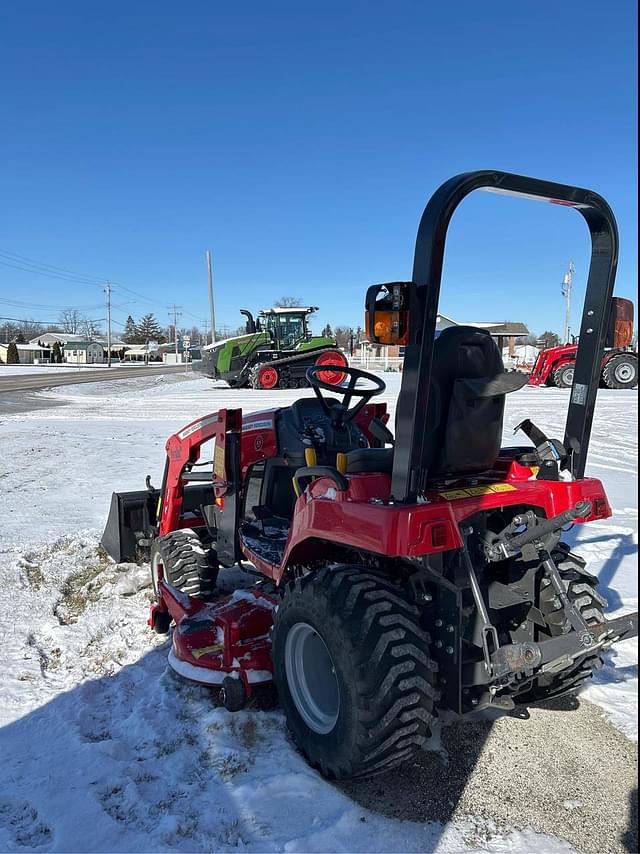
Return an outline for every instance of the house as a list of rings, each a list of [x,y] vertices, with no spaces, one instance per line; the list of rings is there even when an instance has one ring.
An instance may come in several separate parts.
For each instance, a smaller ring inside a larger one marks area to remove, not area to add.
[[[159,362],[163,360],[157,349],[149,349],[144,345],[136,345],[127,349],[124,355],[124,361],[129,362]]]
[[[63,361],[67,363],[76,364],[102,364],[104,360],[104,353],[102,345],[96,342],[82,341],[70,341],[63,347]]]
[[[20,364],[35,364],[48,363],[51,359],[51,349],[31,343],[16,344],[18,352]],[[7,364],[7,358],[8,344],[0,344],[0,357],[3,363]]]
[[[436,320],[436,332],[438,333],[451,326],[472,326],[488,331],[496,342],[502,354],[506,347],[508,357],[514,358],[516,354],[516,339],[529,334],[529,330],[525,324],[520,322],[456,321],[443,314],[438,314]]]
[[[516,350],[516,339],[529,334],[528,328],[524,323],[518,322],[457,321],[443,314],[439,313],[436,318],[436,336],[445,329],[454,326],[471,326],[488,331],[494,339],[503,356],[510,364],[518,360]],[[405,346],[400,346],[372,344],[365,338],[361,343],[360,361],[371,360],[383,362],[385,366],[391,362],[392,364],[397,362],[399,367],[404,355]]]
[[[103,359],[107,360],[107,352],[108,344],[107,337],[103,335],[96,335],[92,337],[91,342],[87,342],[86,336],[77,333],[55,332],[45,332],[33,339],[28,343],[35,344],[45,344],[51,346],[57,342],[65,351],[74,349],[74,344],[78,344],[95,343],[101,345],[103,352]],[[111,343],[111,357],[119,360],[121,352],[132,346],[118,339],[112,338]],[[76,362],[76,356],[70,359],[63,359],[66,361]],[[99,360],[95,359],[92,363]]]
[[[51,346],[56,342],[63,346],[67,344],[67,342],[79,342],[86,340],[86,336],[76,334],[61,332],[45,332],[29,341],[30,344],[47,344]]]

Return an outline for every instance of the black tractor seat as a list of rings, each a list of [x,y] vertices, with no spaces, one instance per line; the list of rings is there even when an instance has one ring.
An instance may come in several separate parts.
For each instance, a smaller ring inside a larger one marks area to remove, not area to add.
[[[357,449],[346,454],[347,462],[347,466],[346,473],[383,473],[390,474],[392,470],[393,458],[393,447],[387,448],[369,448]]]
[[[458,326],[445,329],[435,341],[429,401],[423,427],[428,437],[428,474],[430,479],[471,476],[492,469],[500,451],[505,400],[505,396],[526,384],[528,377],[522,374],[505,373],[500,351],[489,333],[476,327]],[[394,448],[363,448],[347,453],[347,473],[368,472],[392,472]]]

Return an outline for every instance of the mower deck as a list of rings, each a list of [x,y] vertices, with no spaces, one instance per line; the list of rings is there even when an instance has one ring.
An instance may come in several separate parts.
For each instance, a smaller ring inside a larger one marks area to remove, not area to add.
[[[243,680],[247,696],[251,695],[254,686],[272,682],[271,644],[268,634],[273,623],[272,611],[277,603],[276,599],[259,589],[238,590],[214,603],[208,603],[193,599],[161,580],[159,584],[159,599],[152,606],[148,623],[153,627],[161,614],[170,614],[176,625],[168,660],[173,670],[183,677],[205,685],[220,685],[227,676]]]

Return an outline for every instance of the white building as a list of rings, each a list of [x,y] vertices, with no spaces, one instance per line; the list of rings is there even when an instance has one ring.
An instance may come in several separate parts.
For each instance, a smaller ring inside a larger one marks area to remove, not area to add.
[[[51,350],[31,343],[25,344],[16,344],[18,352],[20,364],[31,364],[48,363],[51,359]],[[7,359],[8,344],[0,344],[0,357],[6,365]]]
[[[67,344],[67,342],[77,342],[86,341],[86,336],[78,334],[59,332],[46,332],[30,340],[29,344],[47,344],[52,345],[57,342],[62,346]]]
[[[104,360],[104,351],[102,345],[96,342],[78,341],[73,342],[69,341],[64,347],[63,352],[63,361],[72,364],[102,364]]]

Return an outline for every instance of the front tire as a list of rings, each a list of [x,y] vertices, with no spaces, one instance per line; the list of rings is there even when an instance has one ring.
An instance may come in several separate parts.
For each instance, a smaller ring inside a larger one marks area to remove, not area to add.
[[[151,573],[154,594],[158,596],[158,580],[160,571],[167,582],[188,595],[199,599],[210,600],[214,594],[218,571],[218,562],[214,551],[204,546],[193,529],[182,529],[154,539],[151,549]]]
[[[638,384],[638,370],[637,359],[630,355],[624,354],[620,354],[611,358],[606,364],[602,372],[602,379],[606,387],[610,389],[618,389],[635,388]]]
[[[430,734],[437,692],[433,684],[436,667],[429,655],[429,637],[420,626],[418,608],[400,597],[397,586],[363,569],[346,566],[322,570],[291,582],[277,611],[272,635],[274,678],[292,736],[313,767],[332,780],[379,774],[409,759],[423,748]]]
[[[561,367],[554,372],[553,377],[554,384],[559,388],[571,388],[573,384],[575,371],[575,363],[567,364]]]

